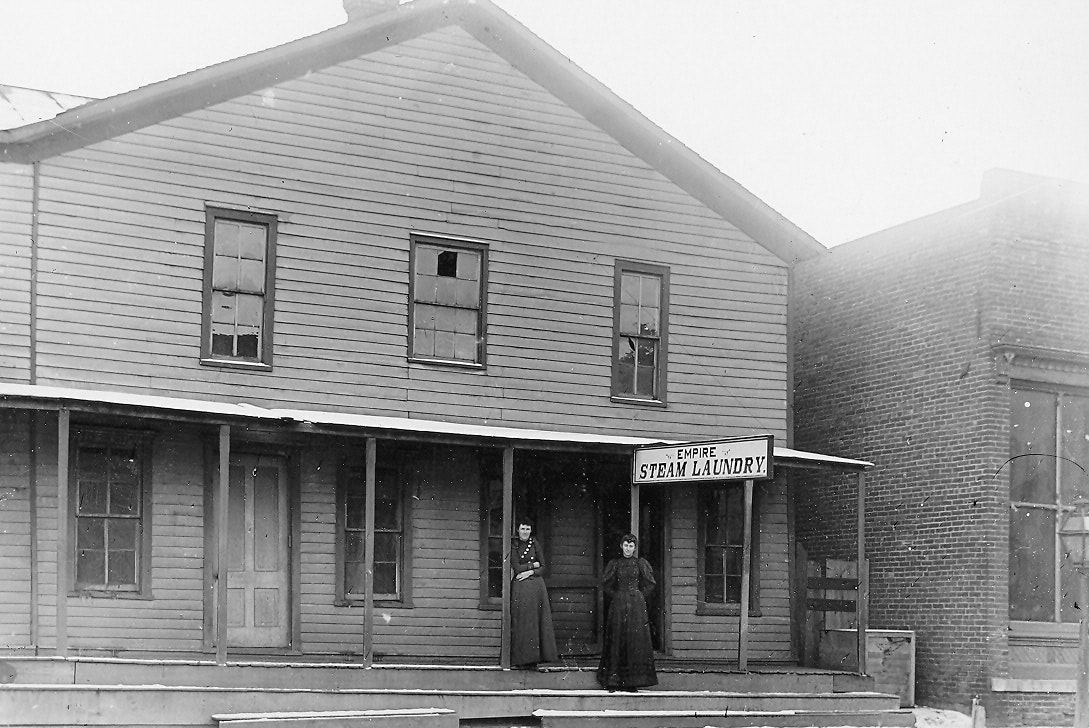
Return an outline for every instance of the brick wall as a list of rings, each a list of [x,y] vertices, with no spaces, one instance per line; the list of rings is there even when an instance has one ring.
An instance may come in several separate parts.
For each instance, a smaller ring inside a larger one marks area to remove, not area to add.
[[[995,267],[989,285],[989,323],[995,343],[1037,347],[1089,354],[1089,213],[1085,199],[1075,194],[1049,194],[1044,190],[1039,194],[1011,199],[995,209],[996,257],[1005,263]]]
[[[1009,453],[1009,386],[996,371],[992,346],[1003,344],[1089,352],[1089,255],[1083,203],[1045,187],[1040,193],[1012,193],[997,183],[984,198],[839,247],[797,268],[792,294],[795,340],[795,446],[875,462],[867,483],[867,550],[871,563],[870,623],[872,627],[912,629],[917,632],[917,698],[921,704],[966,709],[975,695],[987,696],[990,677],[1007,677],[1008,483],[1002,467]],[[796,494],[798,536],[813,557],[854,558],[856,487],[845,479],[811,478]],[[1032,699],[1010,694],[988,698],[995,716],[1004,719]],[[1069,701],[1060,698],[1039,703],[1040,721],[1061,720]]]

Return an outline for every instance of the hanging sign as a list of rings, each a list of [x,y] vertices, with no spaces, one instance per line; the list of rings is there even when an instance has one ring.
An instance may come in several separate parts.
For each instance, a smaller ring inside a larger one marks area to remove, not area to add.
[[[759,435],[748,437],[730,438],[712,441],[664,445],[642,446],[636,448],[633,460],[632,484],[649,484],[687,482],[719,482],[741,480],[764,480],[773,478],[773,435]]]

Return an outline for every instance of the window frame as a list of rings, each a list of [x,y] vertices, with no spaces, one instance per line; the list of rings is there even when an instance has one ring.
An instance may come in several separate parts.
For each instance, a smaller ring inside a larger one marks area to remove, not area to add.
[[[731,482],[718,484],[701,484],[695,487],[695,517],[697,536],[697,552],[696,557],[697,615],[718,615],[735,616],[741,614],[741,602],[708,602],[705,597],[706,581],[706,567],[705,563],[706,541],[705,521],[701,501],[704,491],[710,489],[725,491],[735,489],[741,493],[741,507],[744,508],[744,482]],[[761,490],[754,482],[752,513],[750,557],[749,616],[761,616],[760,603],[760,538]]]
[[[275,296],[276,249],[278,233],[278,216],[273,214],[206,205],[205,235],[200,363],[209,366],[267,371],[272,370]],[[257,358],[229,357],[212,353],[212,325],[213,271],[215,252],[215,227],[218,220],[223,220],[262,225],[267,228],[264,305],[259,353]]]
[[[153,432],[137,430],[79,426],[73,428],[68,442],[70,467],[67,487],[70,506],[67,521],[71,567],[68,571],[68,594],[76,596],[138,599],[152,599],[152,446]],[[79,552],[78,538],[80,513],[79,492],[81,450],[85,445],[133,448],[140,459],[138,466],[140,492],[137,499],[141,512],[136,519],[138,531],[135,541],[135,559],[134,578],[136,582],[131,588],[110,586],[106,584],[81,585],[78,580]]]
[[[489,244],[479,241],[416,233],[410,233],[409,267],[407,354],[408,361],[421,364],[483,370],[487,369],[487,312],[489,272]],[[427,247],[433,247],[475,252],[480,255],[479,300],[477,311],[477,332],[476,361],[448,359],[418,354],[415,349],[415,336],[416,300],[415,291],[417,272],[418,249],[421,245]]]
[[[354,479],[358,483],[357,487],[365,488],[365,463],[361,452],[359,457],[351,456],[343,458],[338,469],[336,489],[335,580],[334,606],[363,606],[366,594],[350,595],[347,590],[347,560],[346,556],[347,532],[347,518],[346,499]],[[393,474],[400,490],[398,497],[401,519],[400,525],[401,547],[399,570],[400,590],[396,596],[374,595],[373,604],[392,607],[412,607],[412,508],[411,489],[407,480],[407,472],[400,462],[378,462],[376,464],[375,473],[376,485],[383,472]],[[354,478],[353,473],[359,473],[362,478]]]
[[[670,270],[667,266],[631,260],[617,259],[614,266],[613,324],[612,328],[610,397],[612,402],[658,407],[667,407],[668,335],[670,284]],[[657,369],[654,379],[656,392],[654,397],[645,397],[621,391],[620,358],[621,324],[620,319],[622,284],[625,273],[658,277],[660,284],[659,319]]]

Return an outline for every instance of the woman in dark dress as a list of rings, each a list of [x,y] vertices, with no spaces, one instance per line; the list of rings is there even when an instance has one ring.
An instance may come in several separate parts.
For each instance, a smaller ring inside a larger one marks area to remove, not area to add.
[[[606,566],[604,576],[604,589],[611,599],[605,627],[602,653],[597,674],[598,683],[607,690],[632,690],[657,684],[646,598],[656,587],[652,569],[645,559],[635,556],[637,540],[633,534],[626,534],[621,541],[622,558],[613,558]]]
[[[513,579],[511,594],[511,664],[517,667],[532,667],[539,663],[554,662],[558,657],[548,596],[543,578],[544,562],[542,550],[538,541],[532,537],[532,526],[525,518],[518,523],[518,537],[512,543]]]

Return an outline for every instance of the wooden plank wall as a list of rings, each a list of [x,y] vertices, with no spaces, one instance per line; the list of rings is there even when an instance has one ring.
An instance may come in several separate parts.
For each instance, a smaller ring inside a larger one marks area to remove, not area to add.
[[[784,438],[786,387],[786,268],[776,259],[460,30],[447,30],[241,98],[42,162],[37,383],[480,423],[692,439],[765,432]],[[448,654],[491,655],[499,652],[499,612],[479,612],[478,476],[464,451],[421,460],[413,503],[414,608],[378,606],[377,652],[413,655],[437,645]],[[153,498],[153,601],[72,598],[68,613],[72,647],[200,650],[203,564],[201,447],[196,432],[156,438]],[[279,216],[274,371],[261,374],[199,365],[205,204],[271,212]],[[480,239],[490,244],[488,369],[474,372],[406,362],[409,231]],[[609,402],[613,265],[617,257],[669,265],[672,282],[668,408],[653,409]],[[303,458],[301,610],[304,648],[309,652],[341,652],[362,640],[357,610],[332,606],[335,472],[328,452],[314,451]],[[0,378],[28,381],[27,257],[31,167],[0,164]],[[690,493],[677,502],[674,536],[674,645],[680,656],[734,658],[737,619],[695,616],[695,502]],[[761,516],[761,616],[753,619],[752,659],[781,656],[789,650],[785,498],[773,488]],[[41,634],[44,645],[55,637],[56,417],[48,414],[39,430],[38,519]]]
[[[29,427],[30,413],[18,410],[0,409],[0,536],[0,643],[1,647],[16,648],[29,646],[31,639],[31,600],[30,459]]]
[[[154,437],[152,477],[152,599],[70,597],[68,601],[68,642],[70,649],[123,649],[145,651],[198,651],[202,648],[203,588],[203,456],[198,430],[165,426],[171,433]],[[56,461],[56,413],[39,414],[37,492],[39,607],[41,615],[40,646],[51,647],[56,640]]]
[[[30,278],[32,227],[32,198],[33,170],[31,165],[0,164],[0,381],[26,383],[30,381]]]
[[[461,656],[499,659],[500,612],[480,609],[479,512],[481,474],[476,450],[465,447],[414,447],[408,459],[408,526],[411,539],[411,605],[378,604],[375,611],[375,651],[381,656]],[[73,649],[198,652],[202,649],[204,534],[202,443],[199,429],[166,428],[155,437],[152,494],[152,599],[69,598],[69,644]],[[328,443],[306,448],[301,462],[300,595],[301,650],[306,654],[359,654],[363,643],[362,609],[335,605],[336,572],[334,568],[336,471],[342,451]],[[26,442],[28,413],[0,409],[5,444],[0,483],[6,497],[0,502],[0,574],[6,579],[0,601],[0,646],[26,647],[29,633],[29,507],[25,482],[27,450],[8,443]],[[683,486],[674,493],[672,559],[673,648],[676,658],[736,660],[738,617],[696,615],[695,489]],[[785,488],[776,483],[760,487],[760,616],[751,618],[750,655],[753,660],[789,660],[790,638]],[[38,519],[40,644],[47,647],[55,641],[56,415],[40,414],[37,515]],[[560,591],[552,596],[575,600],[558,606],[557,621],[579,631],[576,642],[593,639],[582,621],[594,607],[579,600],[581,593]],[[577,530],[563,532],[549,549],[552,575],[561,574],[575,554],[566,554],[561,545],[587,542],[592,524],[584,521]],[[392,442],[379,445],[379,458],[399,458]]]
[[[737,660],[739,616],[698,615],[696,611],[697,579],[696,489],[691,486],[677,488],[673,495],[672,586],[672,635],[674,654],[677,658]],[[759,509],[759,576],[759,616],[750,616],[749,660],[788,661],[792,659],[791,648],[789,584],[790,573],[788,551],[785,480],[777,480],[770,483],[756,485]]]
[[[786,365],[786,268],[779,261],[460,30],[451,29],[42,162],[40,383],[107,387],[153,394],[235,399],[240,394],[258,404],[344,409],[391,415],[694,439],[762,431],[785,435]],[[280,216],[274,372],[256,373],[199,366],[204,204],[269,211]],[[488,369],[474,372],[406,362],[409,231],[477,238],[490,243]],[[609,402],[613,268],[616,257],[670,265],[672,285],[668,408],[653,410]]]
[[[497,610],[480,611],[480,469],[476,449],[466,447],[417,446],[399,453],[395,443],[379,441],[378,462],[393,458],[405,463],[410,514],[405,514],[411,537],[411,606],[378,602],[375,607],[374,651],[381,656],[466,656],[499,658],[501,615]],[[363,637],[362,607],[334,606],[336,576],[334,572],[336,452],[318,449],[305,455],[302,472],[302,592],[300,600],[303,650],[307,653],[349,653],[362,651]]]

